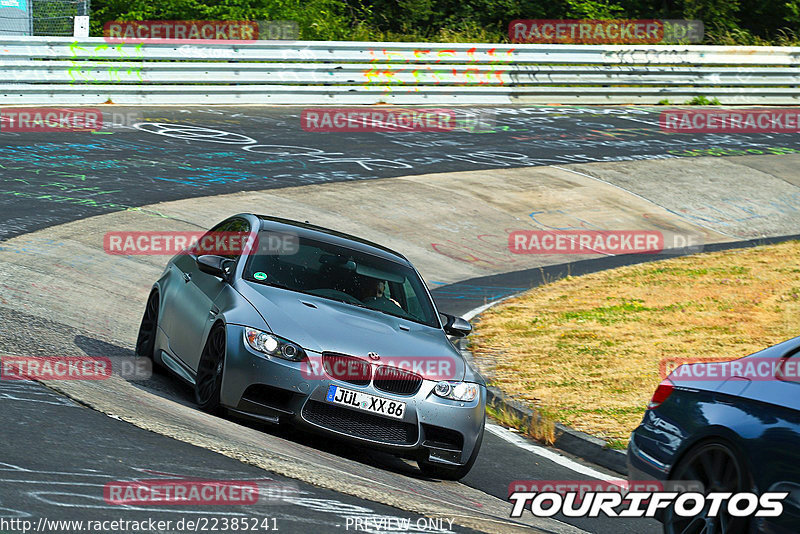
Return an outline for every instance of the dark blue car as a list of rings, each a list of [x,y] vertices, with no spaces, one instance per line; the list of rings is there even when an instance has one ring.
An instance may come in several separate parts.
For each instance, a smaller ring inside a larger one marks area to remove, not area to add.
[[[748,534],[756,532],[774,534],[800,534],[800,377],[800,336],[728,364],[710,363],[693,363],[679,366],[658,386],[641,423],[632,433],[628,451],[629,480],[693,480],[702,483],[706,491],[727,492],[753,491],[759,494],[769,491],[790,493],[783,501],[783,513],[777,518],[735,518],[724,512],[714,519],[703,514],[690,518],[680,517],[668,510],[660,517],[666,534]]]

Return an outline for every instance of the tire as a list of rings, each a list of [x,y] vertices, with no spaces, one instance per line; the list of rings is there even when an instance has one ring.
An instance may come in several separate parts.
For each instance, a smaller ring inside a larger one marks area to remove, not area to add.
[[[423,474],[428,477],[444,480],[451,480],[456,481],[465,477],[469,472],[473,466],[477,458],[483,439],[484,430],[483,427],[477,439],[472,453],[466,464],[456,467],[451,467],[431,462],[427,460],[428,450],[422,450],[417,460],[418,467]]]
[[[195,392],[196,402],[202,410],[213,413],[220,413],[220,393],[223,374],[226,348],[226,335],[225,328],[219,324],[212,328],[205,345],[199,362],[195,384]]]
[[[150,295],[147,302],[138,333],[135,351],[136,356],[149,359],[154,361],[154,355],[155,341],[158,327],[159,305],[159,296],[158,292],[154,290]]]
[[[739,454],[729,445],[722,441],[703,442],[691,449],[680,461],[672,471],[669,479],[679,481],[697,481],[702,483],[704,492],[739,492],[752,491],[752,478],[746,465]],[[705,517],[706,510],[696,517],[681,517],[675,514],[671,507],[664,512],[663,525],[665,534],[685,534],[712,532],[716,534],[750,534],[755,526],[749,517],[731,517],[724,506],[716,518]]]

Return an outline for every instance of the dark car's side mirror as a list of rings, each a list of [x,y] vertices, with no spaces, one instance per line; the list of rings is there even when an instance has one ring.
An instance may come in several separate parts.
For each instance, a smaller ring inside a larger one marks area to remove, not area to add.
[[[232,260],[218,255],[202,255],[197,257],[197,264],[200,271],[223,279],[227,281],[231,273]]]
[[[454,316],[449,314],[441,313],[446,321],[443,327],[446,334],[457,337],[464,337],[470,334],[472,330],[471,324],[466,320],[460,317]]]

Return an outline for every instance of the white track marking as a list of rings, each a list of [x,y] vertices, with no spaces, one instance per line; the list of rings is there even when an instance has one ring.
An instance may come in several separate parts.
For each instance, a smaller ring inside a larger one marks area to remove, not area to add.
[[[533,444],[519,435],[501,426],[487,422],[486,425],[486,430],[497,436],[505,441],[523,449],[560,465],[578,473],[600,480],[624,480],[621,478],[608,475],[592,468],[581,464],[574,461],[565,456],[545,447]],[[509,298],[513,298],[513,295],[483,305],[473,309],[464,314],[463,317],[469,320],[493,306]]]
[[[607,481],[624,481],[619,477],[613,477],[587,466],[578,463],[552,450],[542,446],[535,445],[510,430],[494,424],[486,423],[486,430],[508,442],[527,451],[542,457],[578,473],[600,480]]]
[[[469,311],[461,316],[465,319],[469,321],[478,315],[482,313],[488,309],[514,296],[513,294],[512,296],[505,297],[488,303]]]

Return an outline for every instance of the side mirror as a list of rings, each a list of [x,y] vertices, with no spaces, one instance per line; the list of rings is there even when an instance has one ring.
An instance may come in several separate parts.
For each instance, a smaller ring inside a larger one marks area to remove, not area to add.
[[[230,259],[216,255],[202,255],[197,257],[196,261],[200,271],[222,279],[227,281],[231,272]]]
[[[445,324],[443,328],[446,334],[456,337],[464,337],[470,334],[472,330],[471,324],[465,319],[448,314],[443,313],[441,314],[446,320]]]

